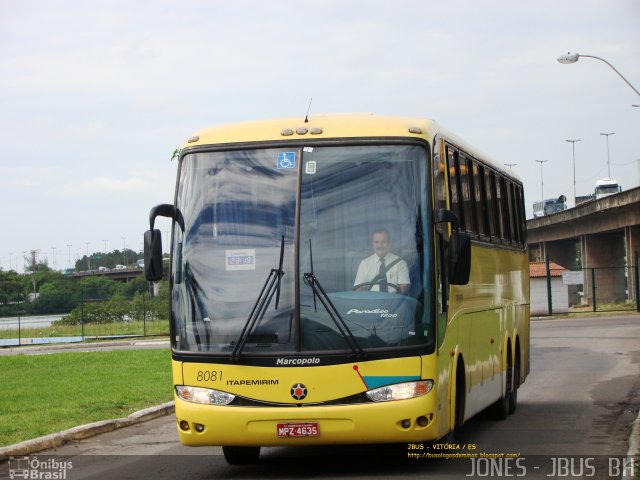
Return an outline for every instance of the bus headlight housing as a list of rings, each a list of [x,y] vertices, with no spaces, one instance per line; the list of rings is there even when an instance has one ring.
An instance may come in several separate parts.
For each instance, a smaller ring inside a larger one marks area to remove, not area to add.
[[[183,385],[176,385],[176,392],[179,398],[189,402],[202,404],[221,405],[227,405],[235,399],[235,395],[229,393],[207,388],[187,386]]]
[[[401,400],[408,399],[427,394],[431,391],[433,384],[433,380],[422,380],[418,381],[402,383],[380,387],[366,392],[367,397],[374,402],[379,402],[395,400]]]

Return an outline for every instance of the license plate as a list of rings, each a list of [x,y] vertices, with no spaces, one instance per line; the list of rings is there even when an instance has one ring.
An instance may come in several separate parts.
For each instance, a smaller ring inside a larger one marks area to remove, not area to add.
[[[319,436],[319,424],[316,422],[307,422],[303,423],[277,423],[277,433],[278,437],[296,437],[315,436]]]

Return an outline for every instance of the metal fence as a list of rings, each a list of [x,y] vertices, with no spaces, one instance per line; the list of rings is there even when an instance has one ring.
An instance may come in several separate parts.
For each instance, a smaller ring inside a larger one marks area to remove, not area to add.
[[[548,315],[566,313],[620,311],[640,311],[640,307],[638,303],[639,293],[638,268],[637,263],[633,266],[585,268],[576,270],[556,269],[547,267],[546,275],[542,277],[531,278],[531,315]]]
[[[99,340],[156,336],[169,334],[168,310],[168,299],[155,297],[145,292],[132,300],[121,297],[115,297],[96,299],[83,299],[73,311],[65,314],[29,316],[19,315],[0,318],[0,347],[54,343],[81,342],[87,340]]]

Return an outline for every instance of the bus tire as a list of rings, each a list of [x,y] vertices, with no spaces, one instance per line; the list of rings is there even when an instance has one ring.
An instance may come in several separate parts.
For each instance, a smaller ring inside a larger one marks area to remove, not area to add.
[[[244,465],[256,463],[259,457],[261,447],[245,446],[224,446],[222,447],[225,460],[231,465]]]
[[[508,417],[511,400],[511,396],[513,392],[513,382],[514,374],[512,364],[511,353],[507,353],[507,364],[506,377],[507,383],[505,389],[504,395],[495,402],[490,408],[490,415],[493,420],[504,420]]]
[[[519,349],[517,349],[516,354],[516,358],[513,377],[513,387],[510,395],[509,396],[508,413],[511,414],[515,413],[517,406],[517,401],[518,389],[520,385],[520,356]]]

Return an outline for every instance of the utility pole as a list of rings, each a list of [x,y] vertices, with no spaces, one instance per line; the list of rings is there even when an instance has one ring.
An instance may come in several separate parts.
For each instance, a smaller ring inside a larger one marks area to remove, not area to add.
[[[549,160],[535,160],[536,162],[540,163],[541,175],[541,201],[544,202],[543,177],[543,172],[542,167],[543,163],[547,162]]]
[[[609,145],[609,136],[615,134],[615,132],[610,132],[612,133],[600,133],[600,135],[606,136],[607,154],[607,160],[608,174],[608,178],[611,179],[610,164]]]
[[[33,291],[34,295],[34,299],[35,301],[36,289],[36,282],[35,278],[37,261],[37,250],[31,250],[32,272]]]
[[[570,140],[566,140],[564,141],[572,143],[573,159],[573,179],[574,201],[574,208],[576,205],[577,196],[576,191],[576,181],[575,160],[575,143],[581,141],[581,139],[572,139]]]

